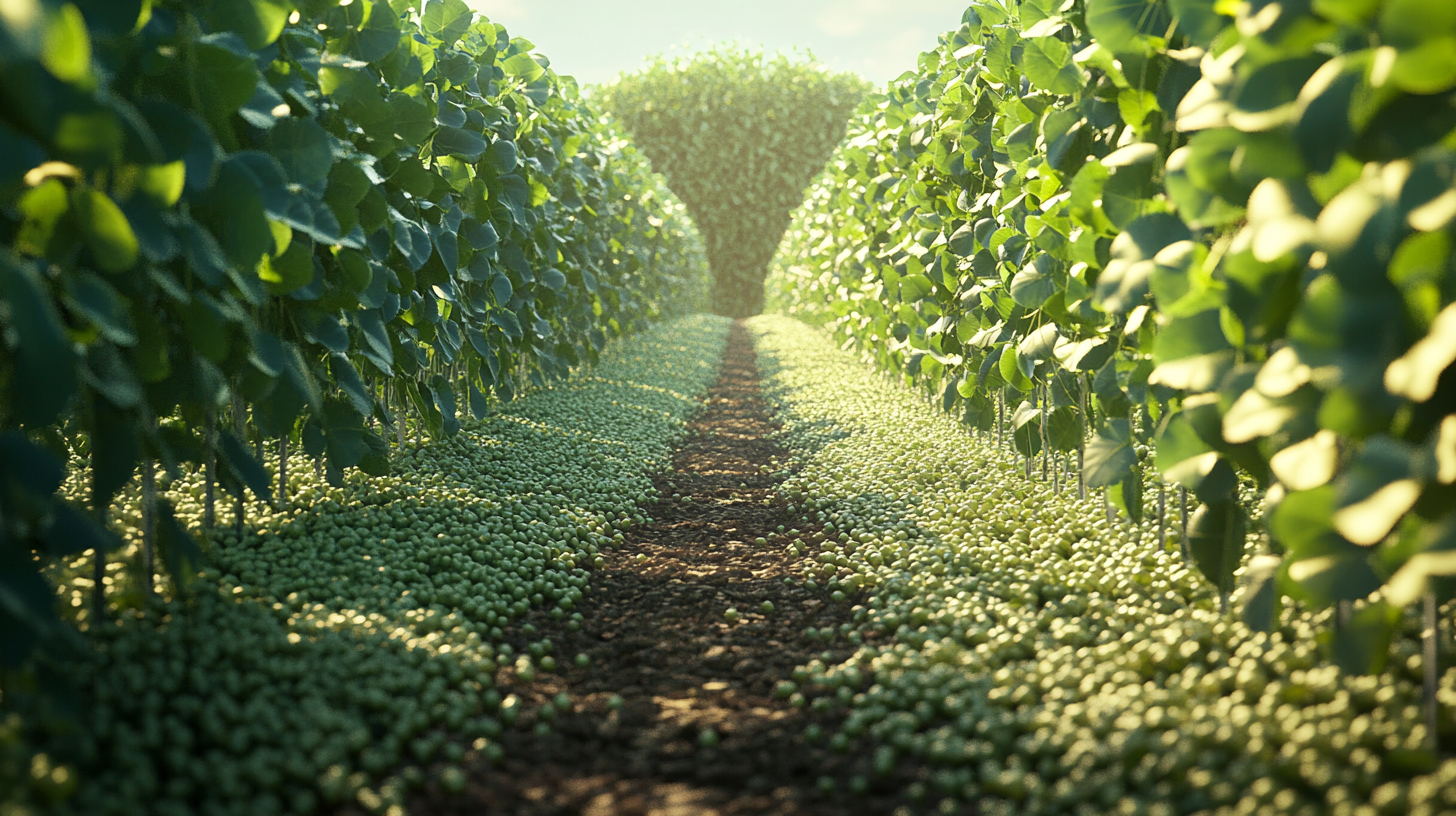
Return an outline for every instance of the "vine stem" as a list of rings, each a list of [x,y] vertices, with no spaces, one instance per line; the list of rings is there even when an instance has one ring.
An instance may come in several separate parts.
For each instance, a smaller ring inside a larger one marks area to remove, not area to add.
[[[289,486],[288,477],[289,443],[290,433],[286,432],[280,437],[278,445],[279,467],[279,477],[278,494],[276,498],[278,510],[287,510],[289,506]]]
[[[1188,495],[1186,487],[1179,486],[1181,519],[1180,542],[1181,555],[1185,564],[1191,563],[1191,553],[1188,538],[1189,517],[1188,512]]]
[[[1088,433],[1088,388],[1085,374],[1081,374],[1079,378],[1080,419],[1081,427],[1081,439],[1077,453],[1078,491],[1079,500],[1085,501],[1087,497],[1087,487],[1085,473],[1085,458],[1086,440]]]
[[[144,594],[149,597],[154,595],[156,518],[155,460],[149,457],[142,462],[142,504],[143,526],[142,581]]]
[[[1439,681],[1438,674],[1438,662],[1439,654],[1437,601],[1434,592],[1428,591],[1423,596],[1423,615],[1422,630],[1423,652],[1422,660],[1423,668],[1423,691],[1424,713],[1428,745],[1432,751],[1439,751],[1437,690]]]
[[[215,404],[210,404],[207,410],[205,430],[204,495],[204,528],[209,531],[213,530],[216,520],[216,432],[217,411]]]

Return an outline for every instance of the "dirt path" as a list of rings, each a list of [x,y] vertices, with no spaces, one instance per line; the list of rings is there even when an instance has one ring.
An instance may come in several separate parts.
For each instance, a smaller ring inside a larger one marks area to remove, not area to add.
[[[574,712],[558,718],[545,737],[532,733],[530,713],[499,739],[507,757],[495,766],[474,755],[466,759],[470,782],[463,796],[441,796],[431,784],[409,810],[431,814],[552,814],[686,816],[690,814],[870,814],[891,812],[894,802],[874,795],[849,800],[844,793],[850,777],[865,770],[863,757],[846,758],[824,747],[838,714],[794,706],[775,695],[774,684],[823,652],[824,644],[805,640],[805,627],[837,626],[849,619],[848,607],[783,581],[801,562],[774,533],[780,524],[791,530],[794,522],[773,494],[778,479],[759,469],[785,453],[768,438],[774,427],[771,409],[761,400],[752,342],[740,323],[734,326],[720,378],[669,471],[655,480],[664,500],[651,510],[655,521],[631,532],[624,547],[608,555],[580,609],[585,619],[576,633],[542,615],[531,622],[553,641],[561,669],[522,689],[501,672],[502,690],[521,694],[529,713],[562,690],[572,697]],[[827,736],[816,748],[805,743],[802,733],[817,722]],[[826,797],[817,789],[821,775],[834,778],[836,794]],[[828,656],[840,661],[850,654],[842,637]],[[592,662],[586,670],[572,666],[572,656],[585,652]],[[724,621],[729,606],[742,614],[736,625]],[[774,612],[760,615],[762,602],[772,601]],[[701,735],[710,729],[719,737],[718,745]],[[612,695],[621,695],[620,708],[609,708]]]

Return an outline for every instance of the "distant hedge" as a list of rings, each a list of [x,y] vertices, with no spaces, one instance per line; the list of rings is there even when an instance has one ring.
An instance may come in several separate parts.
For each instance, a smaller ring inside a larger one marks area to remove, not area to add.
[[[640,72],[626,75],[600,91],[600,104],[613,113],[687,207],[704,239],[714,279],[713,306],[720,315],[745,316],[762,312],[764,277],[793,211],[803,201],[805,192],[845,133],[847,120],[868,87],[857,75],[831,73],[816,64],[725,47],[675,59],[661,57]]]

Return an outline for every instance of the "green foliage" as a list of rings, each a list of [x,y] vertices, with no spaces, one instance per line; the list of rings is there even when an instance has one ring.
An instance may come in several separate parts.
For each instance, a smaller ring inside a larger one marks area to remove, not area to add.
[[[714,278],[713,307],[718,314],[744,316],[759,313],[763,307],[763,281],[775,249],[805,191],[844,134],[847,119],[865,89],[861,80],[851,74],[832,74],[812,63],[724,47],[675,59],[661,57],[639,73],[625,75],[597,92],[602,104],[629,133],[684,204],[701,232]]]
[[[0,191],[0,427],[9,439],[18,429],[89,471],[91,510],[100,515],[145,459],[175,473],[217,457],[223,489],[267,495],[270,477],[245,444],[278,437],[314,449],[334,483],[350,468],[386,473],[388,448],[375,422],[397,425],[409,400],[437,438],[459,430],[456,409],[468,401],[476,413],[597,359],[606,341],[696,306],[706,292],[706,267],[692,225],[645,162],[522,40],[473,13],[459,0],[430,0],[419,13],[410,3],[247,0],[57,3],[17,0],[0,15]],[[5,512],[2,580],[34,578],[30,538],[63,519],[44,512],[28,527]],[[23,593],[0,608],[0,638],[6,651],[34,637],[11,618],[53,618],[45,598]],[[155,509],[161,520],[173,513],[165,500]]]
[[[1451,599],[1456,491],[1456,442],[1456,374],[1452,374],[1456,289],[1456,75],[1450,67],[1456,17],[1444,0],[1268,5],[1169,0],[1078,0],[1057,4],[1027,1],[1013,7],[978,1],[911,73],[863,104],[842,147],[796,217],[769,283],[772,306],[834,329],[886,366],[902,372],[972,420],[998,391],[1013,405],[1056,377],[1085,374],[1091,396],[1086,476],[1120,499],[1141,491],[1143,474],[1128,444],[1159,441],[1156,462],[1163,478],[1195,491],[1193,561],[1213,585],[1230,591],[1245,553],[1251,505],[1233,496],[1236,485],[1257,486],[1271,510],[1323,490],[1322,508],[1304,521],[1326,531],[1308,546],[1276,524],[1266,529],[1284,568],[1260,573],[1279,594],[1322,604],[1363,598],[1386,582],[1386,598],[1403,606],[1430,590]],[[1376,655],[1398,616],[1362,612],[1364,624],[1341,629],[1333,652]],[[1024,352],[1029,342],[1052,349],[1032,362]]]

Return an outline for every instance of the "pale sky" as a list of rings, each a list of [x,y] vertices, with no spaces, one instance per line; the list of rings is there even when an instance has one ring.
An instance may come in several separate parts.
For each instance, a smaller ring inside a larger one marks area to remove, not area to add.
[[[938,34],[958,27],[967,0],[730,0],[721,3],[698,0],[466,0],[473,7],[507,28],[512,36],[528,38],[550,60],[556,73],[574,76],[582,85],[601,83],[621,73],[640,68],[649,55],[699,50],[711,44],[730,40],[771,51],[807,48],[829,69],[854,71],[880,86],[914,67],[917,55],[934,47]]]

